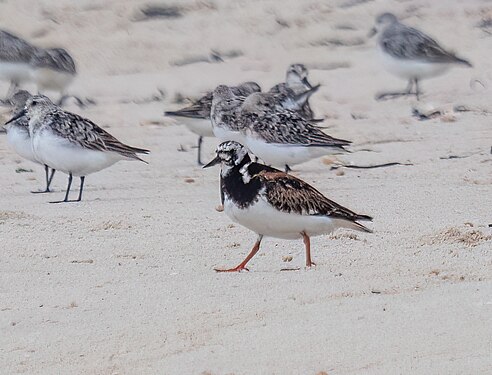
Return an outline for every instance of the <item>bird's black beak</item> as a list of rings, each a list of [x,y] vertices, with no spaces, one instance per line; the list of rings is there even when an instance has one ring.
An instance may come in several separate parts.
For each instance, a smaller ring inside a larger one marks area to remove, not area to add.
[[[309,82],[307,78],[308,77],[304,77],[301,82],[305,85],[310,89],[312,88],[312,86]]]
[[[219,156],[216,156],[215,158],[205,165],[204,164],[203,168],[207,168],[215,165],[220,163],[221,162],[221,158],[220,160]]]
[[[367,36],[369,37],[367,38],[372,38],[377,32],[377,30],[374,26],[369,32]]]
[[[4,124],[5,125],[6,125],[16,120],[25,115],[26,115],[27,111],[25,110],[20,111],[17,115],[16,115]]]

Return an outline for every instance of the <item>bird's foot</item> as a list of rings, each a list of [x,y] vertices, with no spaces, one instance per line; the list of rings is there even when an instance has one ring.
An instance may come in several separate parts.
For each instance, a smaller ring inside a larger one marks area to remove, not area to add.
[[[234,268],[228,269],[219,269],[215,268],[214,270],[219,273],[230,272],[240,272],[244,270],[249,272],[249,269],[241,265],[238,266]]]
[[[41,190],[31,191],[31,193],[36,194],[50,193],[53,192],[53,191],[49,189],[44,189],[46,190]]]
[[[224,210],[224,206],[222,204],[217,206],[216,205],[215,210],[218,212],[223,212]]]

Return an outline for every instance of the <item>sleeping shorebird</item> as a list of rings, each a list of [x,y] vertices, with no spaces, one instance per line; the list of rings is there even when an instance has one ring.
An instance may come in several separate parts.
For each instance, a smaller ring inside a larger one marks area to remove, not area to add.
[[[30,64],[31,59],[35,52],[40,50],[26,41],[4,30],[0,30],[0,79],[10,81],[10,86],[6,98],[9,99],[17,90],[20,84],[32,81],[32,68]]]
[[[372,232],[357,221],[373,221],[370,216],[358,214],[326,198],[323,194],[307,183],[295,177],[268,166],[252,162],[246,149],[238,143],[230,141],[222,143],[217,147],[217,155],[205,168],[221,163],[221,190],[223,194],[224,211],[232,220],[253,231],[258,235],[257,240],[253,248],[246,258],[236,267],[229,269],[216,269],[217,272],[237,272],[243,270],[247,270],[246,266],[249,261],[259,250],[261,241],[264,236],[286,239],[303,239],[306,253],[306,267],[313,266],[310,249],[310,237],[330,233],[339,228],[347,228],[364,232]]]
[[[395,15],[388,13],[384,13],[376,18],[376,26],[370,31],[370,36],[379,34],[377,45],[384,65],[389,72],[409,81],[407,88],[404,92],[390,92],[377,95],[377,100],[402,96],[415,95],[418,101],[420,96],[419,81],[423,79],[435,77],[442,74],[454,65],[463,65],[471,67],[471,63],[458,57],[453,53],[446,50],[442,47],[433,39],[429,36],[414,28],[405,25],[399,22]]]
[[[312,86],[307,79],[308,75],[308,69],[302,64],[293,64],[289,66],[286,75],[286,81],[272,87],[269,91],[269,93],[277,95],[281,100],[284,108],[293,110],[299,113],[304,119],[311,120],[318,122],[323,120],[321,119],[314,119],[314,114],[309,103],[309,98],[319,89],[320,85]]]
[[[11,97],[10,102],[14,107],[13,112],[13,116],[17,120],[9,122],[5,127],[7,134],[7,141],[16,153],[22,157],[37,164],[42,164],[35,157],[33,152],[31,138],[29,132],[29,120],[26,114],[19,116],[19,115],[24,109],[27,100],[31,97],[30,93],[24,90],[20,90]],[[45,190],[37,191],[32,191],[32,193],[44,193],[51,192],[50,187],[55,171],[53,168],[50,172],[50,168],[44,163],[46,182],[46,186]]]
[[[278,167],[285,167],[286,172],[290,171],[290,167],[325,155],[347,152],[344,147],[350,145],[350,141],[334,138],[325,133],[318,127],[302,117],[294,111],[278,108],[268,94],[256,93],[246,98],[241,107],[241,111],[237,121],[241,130],[243,144],[256,156],[266,164]]]
[[[197,156],[198,165],[203,165],[201,158],[201,148],[204,137],[213,137],[214,135],[210,118],[213,96],[213,92],[209,92],[191,105],[182,109],[175,111],[166,111],[163,115],[173,118],[185,124],[189,130],[198,135],[198,158]],[[252,93],[261,91],[260,86],[254,82],[245,82],[235,87],[231,87],[231,90],[234,95],[243,96],[245,97]]]
[[[123,144],[110,134],[91,121],[80,116],[66,111],[52,103],[50,99],[42,95],[37,95],[28,99],[24,110],[6,123],[8,124],[27,114],[29,121],[29,130],[34,156],[39,162],[69,175],[67,188],[64,200],[50,203],[55,203],[81,201],[85,176],[108,167],[121,160],[137,160],[145,162],[137,156],[138,153],[147,154],[148,150],[137,148]],[[77,200],[68,200],[71,185],[73,176],[80,176],[80,188]]]

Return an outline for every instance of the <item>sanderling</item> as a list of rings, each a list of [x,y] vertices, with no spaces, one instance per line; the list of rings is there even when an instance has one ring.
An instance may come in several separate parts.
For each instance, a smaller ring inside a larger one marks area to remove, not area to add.
[[[31,138],[33,152],[36,160],[54,169],[64,172],[69,175],[66,193],[64,200],[51,203],[81,201],[85,176],[108,167],[120,160],[137,160],[145,162],[137,156],[138,153],[147,154],[148,150],[133,147],[123,144],[110,134],[91,121],[80,116],[66,111],[52,103],[50,99],[42,95],[37,95],[28,99],[24,110],[7,123],[14,121],[27,113],[29,120],[29,131]],[[70,201],[68,199],[73,176],[80,176],[80,187],[78,199]]]
[[[41,164],[34,155],[32,147],[31,138],[29,132],[29,120],[26,114],[19,116],[19,115],[24,109],[27,100],[31,97],[30,93],[24,90],[20,90],[11,97],[10,102],[14,107],[13,112],[13,116],[17,120],[9,122],[5,127],[7,134],[7,141],[16,153],[22,157],[37,164]],[[51,191],[50,187],[55,171],[54,169],[50,170],[49,166],[45,165],[46,188],[44,190],[36,191],[32,191],[32,193],[46,193]]]
[[[30,61],[32,69],[33,79],[37,86],[39,92],[43,93],[47,90],[56,91],[60,93],[60,97],[58,105],[62,105],[64,101],[69,96],[65,94],[67,89],[72,82],[77,73],[74,60],[66,50],[62,48],[49,48],[45,49],[38,49],[33,55]],[[84,105],[81,99],[74,97],[80,106]]]
[[[197,159],[199,165],[203,165],[201,158],[201,148],[203,140],[203,137],[213,137],[214,134],[210,117],[213,97],[213,92],[209,92],[191,105],[176,111],[166,111],[163,115],[176,118],[187,126],[189,130],[198,135],[198,155]],[[261,91],[260,86],[254,82],[245,82],[235,87],[231,87],[231,90],[234,95],[243,96],[247,96],[252,93]]]
[[[357,214],[350,210],[326,198],[323,194],[307,183],[293,176],[267,166],[251,161],[247,151],[243,146],[235,142],[225,142],[218,145],[216,158],[207,164],[204,168],[221,163],[221,187],[224,197],[224,211],[232,220],[253,231],[258,235],[257,241],[248,256],[236,267],[229,269],[215,269],[219,272],[235,272],[243,270],[247,270],[246,266],[249,260],[258,252],[262,238],[266,236],[284,239],[304,239],[306,258],[306,267],[310,267],[315,264],[311,261],[310,244],[310,237],[330,233],[339,228],[347,228],[364,232],[372,232],[357,221],[373,221],[370,216]]]
[[[308,75],[308,69],[302,64],[293,64],[289,66],[286,75],[286,81],[276,85],[269,90],[269,92],[278,96],[282,102],[282,106],[287,109],[291,109],[299,112],[301,116],[309,120],[322,121],[321,119],[314,119],[314,115],[309,103],[309,97],[319,89],[320,85],[312,86],[307,79]]]
[[[345,152],[344,146],[349,146],[350,141],[334,138],[325,133],[318,127],[302,117],[296,112],[285,109],[279,109],[267,94],[254,93],[244,100],[237,123],[240,124],[240,131],[242,135],[243,144],[256,156],[266,164],[278,167],[285,167],[286,172],[290,171],[290,166],[301,163],[325,155]]]
[[[0,79],[10,81],[11,84],[7,94],[7,99],[15,93],[19,85],[25,82],[30,82],[32,79],[32,68],[30,65],[31,58],[38,49],[26,41],[4,30],[0,30]]]
[[[405,92],[393,92],[380,94],[375,98],[380,99],[410,95],[415,95],[418,101],[420,95],[419,86],[419,80],[438,76],[448,70],[452,65],[459,64],[471,67],[471,63],[456,56],[442,47],[432,38],[418,30],[400,23],[394,14],[388,13],[384,13],[376,18],[376,26],[371,30],[370,35],[380,34],[377,43],[383,62],[387,70],[393,74],[408,80],[408,85]],[[412,90],[415,84],[415,91]]]

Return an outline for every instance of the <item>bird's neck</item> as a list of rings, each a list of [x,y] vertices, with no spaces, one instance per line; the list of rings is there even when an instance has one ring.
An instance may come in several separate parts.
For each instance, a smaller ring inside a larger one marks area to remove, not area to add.
[[[222,168],[221,177],[221,188],[226,198],[232,200],[238,207],[245,208],[257,201],[257,197],[261,189],[261,182],[257,179],[253,178],[250,167],[254,164],[247,154],[244,159],[239,164],[227,169]]]

